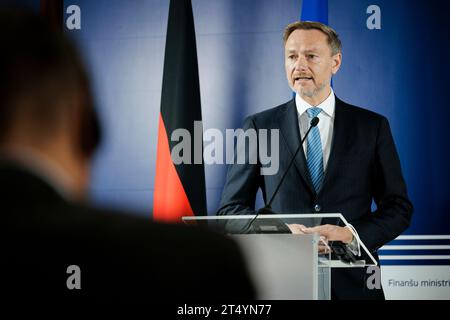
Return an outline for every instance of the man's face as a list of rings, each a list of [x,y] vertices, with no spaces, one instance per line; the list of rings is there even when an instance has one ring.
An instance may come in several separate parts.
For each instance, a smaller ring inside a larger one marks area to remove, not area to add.
[[[301,30],[297,29],[291,33],[286,42],[285,47],[285,68],[289,86],[305,100],[316,105],[325,100],[329,93],[330,84],[332,75],[338,71],[341,63],[341,54],[339,53],[333,56],[325,34],[318,30]]]

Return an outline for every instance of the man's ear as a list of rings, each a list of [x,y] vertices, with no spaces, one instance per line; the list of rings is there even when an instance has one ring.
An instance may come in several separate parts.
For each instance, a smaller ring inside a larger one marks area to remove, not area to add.
[[[83,154],[88,157],[92,157],[95,151],[100,144],[101,136],[101,132],[99,120],[97,114],[92,106],[88,105],[84,105],[81,109],[80,136],[79,134],[80,142],[79,140],[80,149]]]
[[[332,56],[332,74],[335,75],[338,71],[341,65],[342,61],[342,55],[340,52]]]
[[[101,132],[98,117],[94,109],[90,103],[86,103],[85,99],[77,99],[73,108],[71,124],[68,124],[73,127],[74,141],[78,150],[80,151],[81,155],[89,159],[92,157],[101,140]]]

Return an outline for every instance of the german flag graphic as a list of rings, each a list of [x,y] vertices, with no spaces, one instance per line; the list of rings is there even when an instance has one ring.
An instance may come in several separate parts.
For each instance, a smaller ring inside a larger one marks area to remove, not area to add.
[[[194,122],[202,120],[195,32],[191,0],[171,0],[170,4],[164,63],[164,67],[160,115],[159,119],[157,153],[154,200],[153,207],[153,219],[165,222],[181,222],[181,216],[206,215],[205,179],[203,161],[203,142],[194,143]],[[174,164],[171,154],[174,147],[180,141],[172,141],[171,136],[176,129],[183,129],[190,133],[190,163]],[[200,157],[201,161],[193,160]]]

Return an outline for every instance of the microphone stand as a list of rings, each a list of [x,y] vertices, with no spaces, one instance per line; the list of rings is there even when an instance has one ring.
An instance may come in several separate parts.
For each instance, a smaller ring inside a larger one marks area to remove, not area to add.
[[[243,231],[242,233],[247,233],[258,216],[262,214],[275,214],[271,207],[271,205],[275,197],[279,190],[279,189],[295,159],[298,153],[302,147],[304,142],[308,136],[312,128],[317,126],[319,122],[319,118],[317,116],[310,120],[310,126],[298,147],[295,152],[290,162],[283,175],[269,201],[264,207],[259,209],[254,217]]]

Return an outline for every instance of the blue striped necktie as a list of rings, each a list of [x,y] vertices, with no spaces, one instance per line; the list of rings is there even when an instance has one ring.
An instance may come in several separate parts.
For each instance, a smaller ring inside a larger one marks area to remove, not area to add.
[[[320,191],[323,182],[324,176],[323,155],[321,139],[319,130],[317,126],[314,126],[311,130],[308,136],[307,141],[307,164],[310,175],[316,194]],[[323,109],[314,107],[306,110],[310,119],[311,119],[319,115],[322,110]]]

